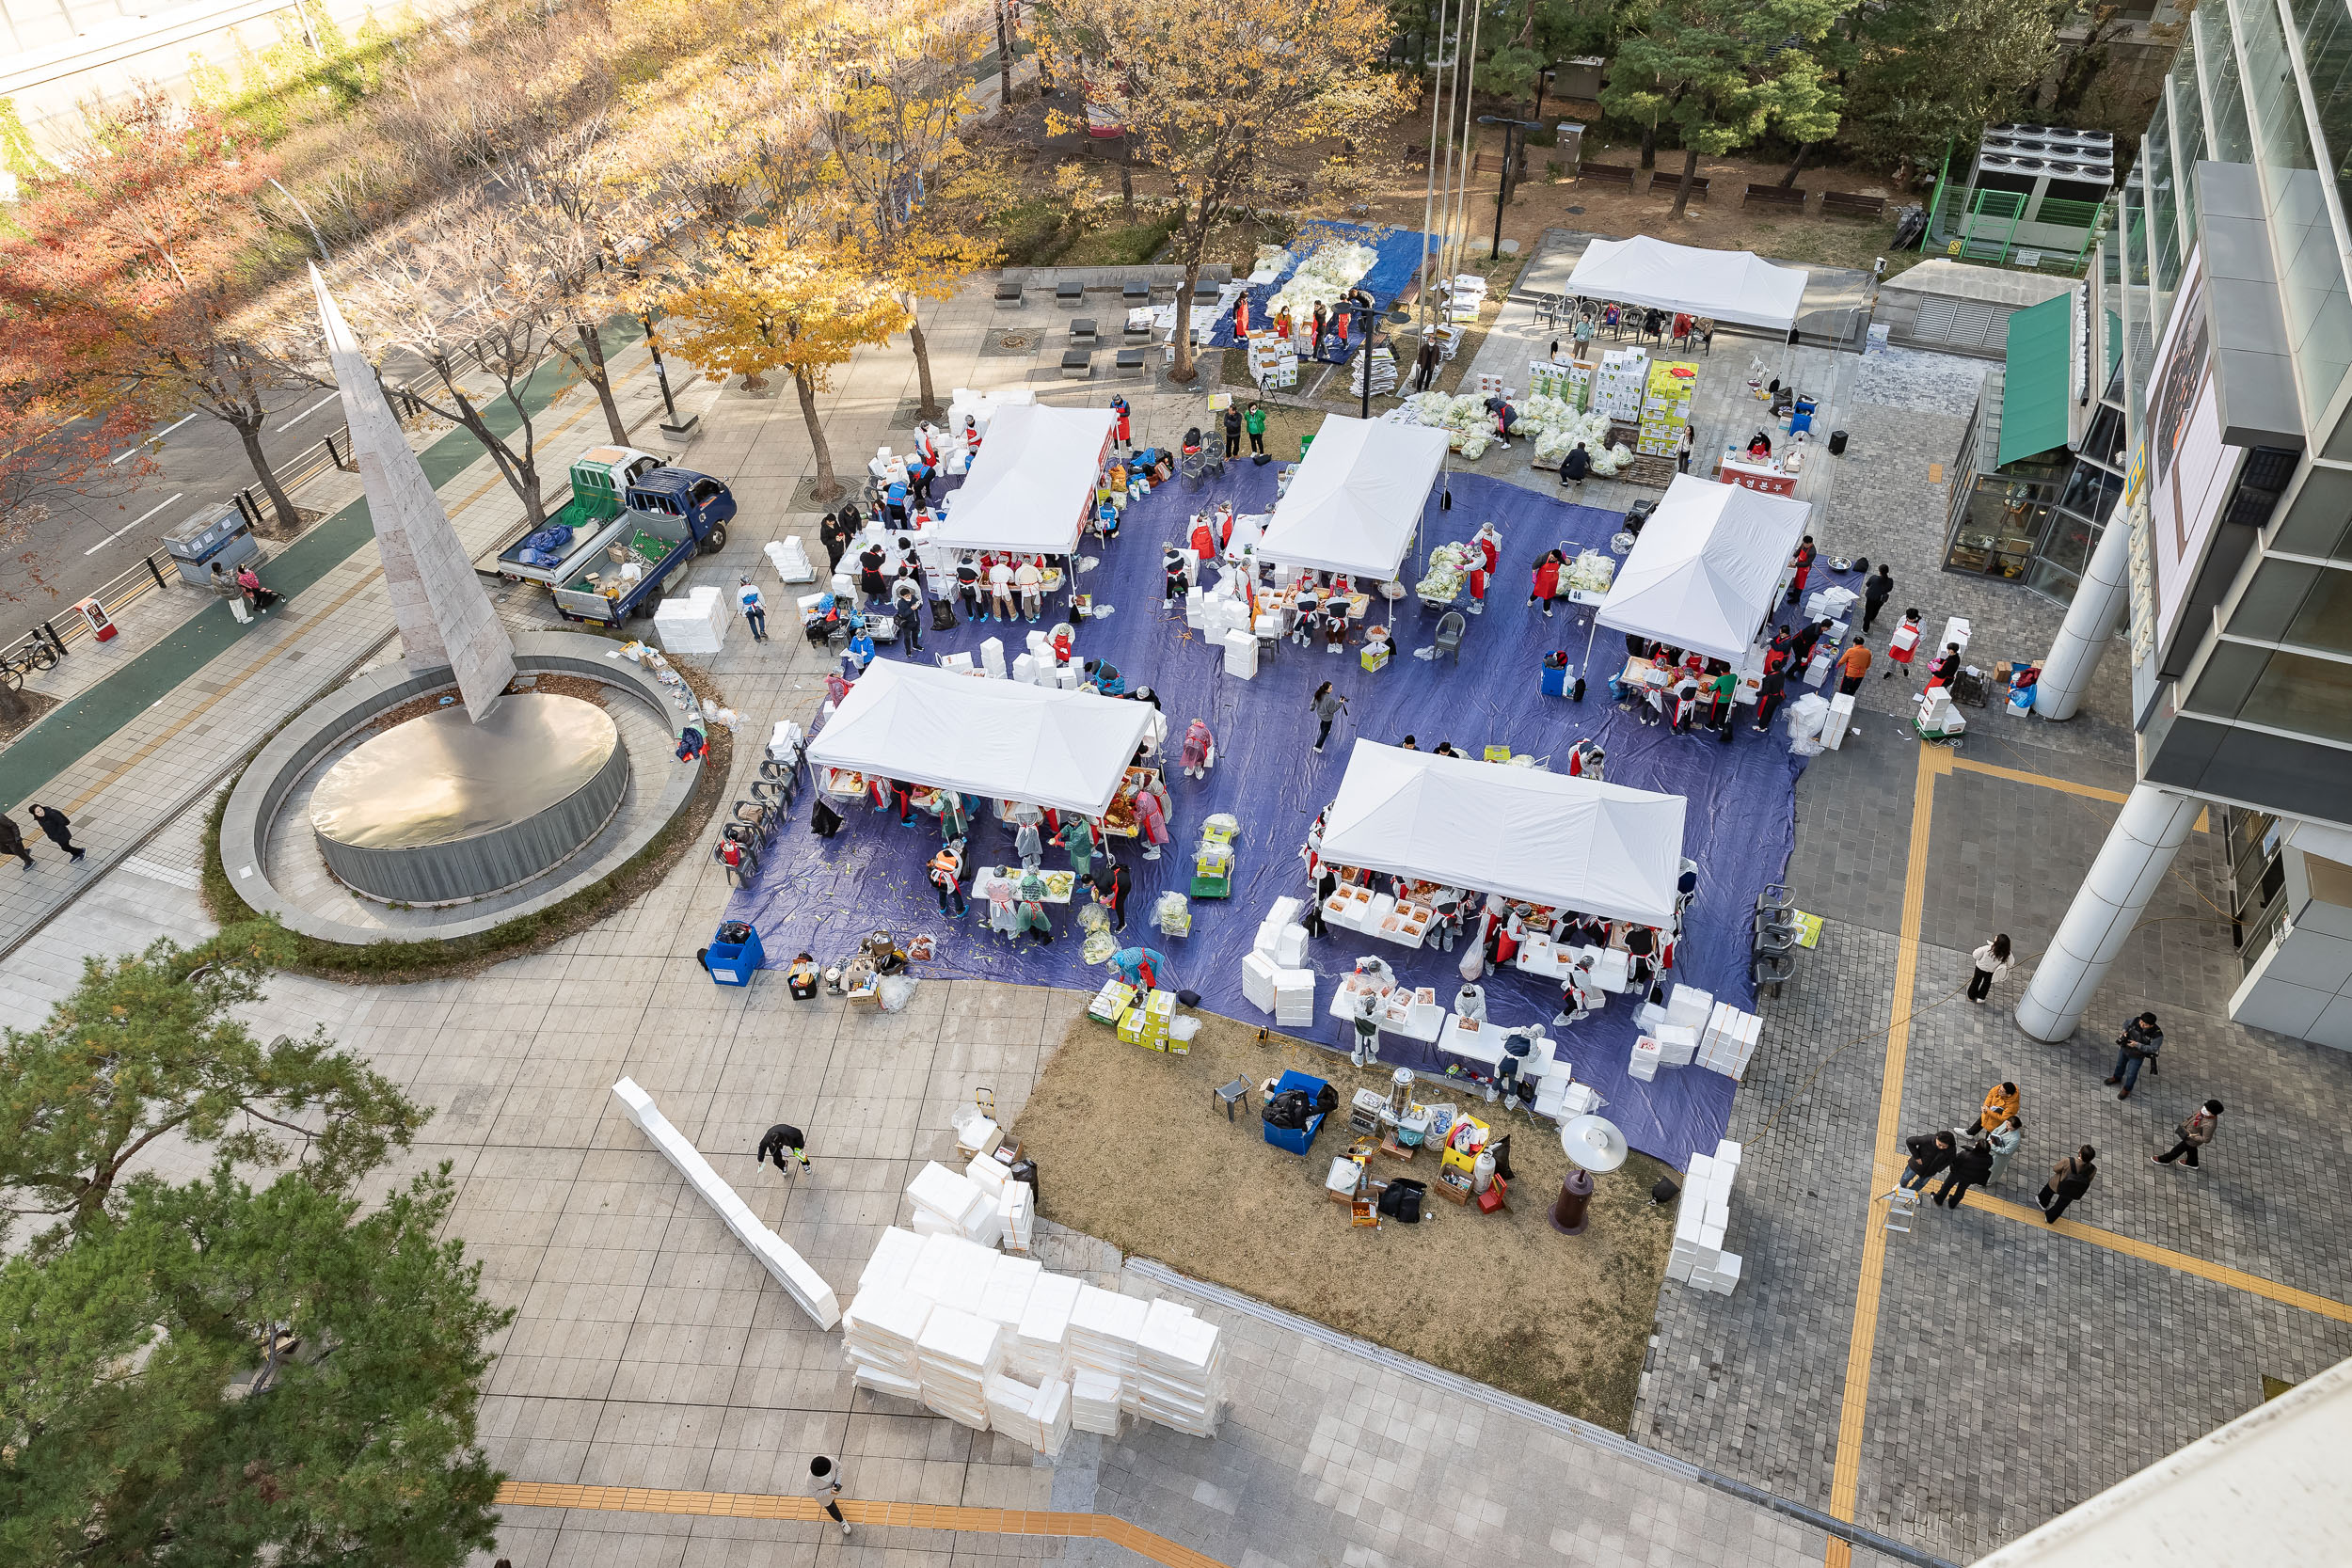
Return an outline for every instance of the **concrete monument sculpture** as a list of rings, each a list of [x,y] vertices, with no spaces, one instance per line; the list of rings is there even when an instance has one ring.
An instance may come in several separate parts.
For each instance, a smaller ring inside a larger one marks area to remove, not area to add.
[[[435,490],[403,435],[371,365],[314,264],[310,271],[328,353],[348,425],[352,451],[362,477],[405,664],[413,673],[447,667],[453,672],[470,719],[477,724],[488,717],[516,673],[514,648]]]

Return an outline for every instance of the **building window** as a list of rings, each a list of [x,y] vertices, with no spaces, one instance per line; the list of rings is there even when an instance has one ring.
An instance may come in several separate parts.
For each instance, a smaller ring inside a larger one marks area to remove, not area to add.
[[[2024,577],[2056,498],[2057,484],[2001,473],[1975,475],[1967,503],[1950,539],[1946,564],[1947,568],[2014,580]]]

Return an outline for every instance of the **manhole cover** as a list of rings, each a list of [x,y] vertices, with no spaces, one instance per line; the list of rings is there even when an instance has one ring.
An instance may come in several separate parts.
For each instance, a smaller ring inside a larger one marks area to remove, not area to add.
[[[1035,346],[1035,341],[1029,334],[1017,332],[1007,332],[1000,337],[999,347],[1005,350],[1025,350]]]

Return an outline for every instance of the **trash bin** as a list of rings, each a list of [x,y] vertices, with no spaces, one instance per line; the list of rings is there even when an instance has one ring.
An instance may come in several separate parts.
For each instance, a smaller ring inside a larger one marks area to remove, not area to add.
[[[1848,433],[1842,430],[1835,430],[1830,433],[1828,444],[1828,451],[1831,455],[1842,455],[1846,450],[1848,438]]]
[[[724,922],[719,927],[710,945],[702,951],[700,958],[714,983],[723,986],[749,987],[754,974],[764,964],[764,950],[755,928],[743,922]]]
[[[176,562],[182,580],[195,587],[211,586],[210,566],[216,562],[231,572],[261,556],[261,548],[245,515],[236,509],[208,508],[199,512],[162,538],[166,553]]]

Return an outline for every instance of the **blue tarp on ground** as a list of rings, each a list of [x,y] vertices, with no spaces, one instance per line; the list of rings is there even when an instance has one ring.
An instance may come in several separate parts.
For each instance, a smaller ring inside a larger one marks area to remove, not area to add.
[[[1734,743],[1645,727],[1609,702],[1601,682],[1581,705],[1540,694],[1541,655],[1559,647],[1582,659],[1588,624],[1562,606],[1552,620],[1524,606],[1533,563],[1543,549],[1567,540],[1603,547],[1621,519],[1482,476],[1453,475],[1451,511],[1431,500],[1410,581],[1432,546],[1493,520],[1505,539],[1502,566],[1485,615],[1470,618],[1459,663],[1417,660],[1409,651],[1431,641],[1436,618],[1408,597],[1395,610],[1401,656],[1382,672],[1362,672],[1353,647],[1339,657],[1285,641],[1248,681],[1225,674],[1221,657],[1161,604],[1160,546],[1184,532],[1189,514],[1228,496],[1246,513],[1270,501],[1277,468],[1242,463],[1197,493],[1172,483],[1129,507],[1121,532],[1079,583],[1117,613],[1079,629],[1078,648],[1157,690],[1168,720],[1171,751],[1191,719],[1205,718],[1217,736],[1218,762],[1203,783],[1170,768],[1174,840],[1156,863],[1126,854],[1136,877],[1124,940],[1165,950],[1175,973],[1163,983],[1200,991],[1204,1009],[1248,1022],[1263,1018],[1241,994],[1240,965],[1273,898],[1307,891],[1299,849],[1312,818],[1333,800],[1353,738],[1447,740],[1472,756],[1489,742],[1556,759],[1585,734],[1602,738],[1610,781],[1688,799],[1685,853],[1699,863],[1701,885],[1673,977],[1752,1008],[1746,968],[1750,915],[1758,888],[1780,878],[1793,839],[1793,784],[1801,768],[1782,735],[1756,736],[1741,722]],[[855,804],[834,840],[812,836],[804,799],[749,888],[731,899],[729,916],[755,920],[773,964],[803,949],[837,960],[869,929],[939,933],[940,954],[922,973],[1094,990],[1108,972],[1083,963],[1073,912],[1056,909],[1056,942],[1009,946],[985,930],[978,907],[961,924],[942,919],[924,870],[937,842],[935,819],[917,815],[912,827]],[[1679,1168],[1723,1135],[1736,1085],[1698,1067],[1663,1070],[1647,1085],[1628,1078],[1632,1001],[1622,997],[1580,1025],[1549,1031],[1635,1147]],[[1461,953],[1412,951],[1352,932],[1310,945],[1319,983],[1315,1027],[1292,1031],[1340,1046],[1347,1026],[1325,1013],[1336,980],[1365,952],[1386,958],[1403,979],[1454,996]],[[1233,895],[1227,901],[1194,900],[1192,934],[1170,939],[1152,928],[1152,909],[1162,890],[1186,887],[1201,821],[1224,810],[1242,823]],[[1506,1024],[1549,1019],[1559,1009],[1556,987],[1513,969],[1486,978],[1492,1019]],[[974,649],[992,634],[1018,652],[1026,624],[926,632],[922,657]],[[1324,753],[1313,754],[1310,694],[1326,678],[1351,700]],[[1011,833],[986,812],[976,819],[969,864],[1010,860]],[[1390,1034],[1382,1044],[1387,1060],[1443,1071],[1435,1050]],[[1623,640],[1604,632],[1599,656],[1623,660]]]
[[[1288,281],[1298,265],[1323,245],[1339,241],[1373,245],[1379,257],[1358,285],[1373,297],[1375,306],[1384,312],[1413,279],[1422,256],[1427,238],[1422,231],[1375,228],[1327,220],[1309,225],[1291,243],[1292,263],[1284,268],[1272,283],[1248,288],[1252,329],[1271,325],[1265,303]],[[1206,341],[1213,347],[1232,347],[1235,343],[1232,306],[1219,312]]]

